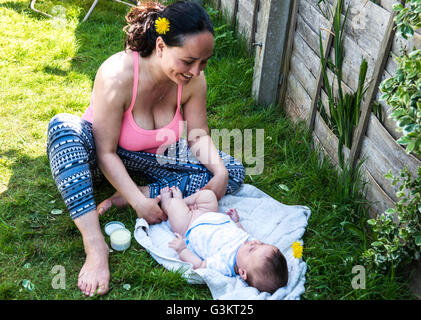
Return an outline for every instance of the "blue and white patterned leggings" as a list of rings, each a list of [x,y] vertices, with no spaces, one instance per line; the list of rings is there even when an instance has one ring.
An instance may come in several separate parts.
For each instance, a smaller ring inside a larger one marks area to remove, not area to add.
[[[58,114],[50,120],[47,136],[47,154],[50,164],[51,171],[57,187],[70,213],[71,218],[74,219],[88,212],[96,210],[96,205],[93,193],[93,181],[100,181],[105,178],[97,165],[92,127],[91,123],[72,114]],[[131,176],[137,175],[149,181],[150,197],[154,199],[159,193],[161,188],[168,186],[178,186],[185,197],[192,194],[207,184],[212,177],[212,173],[193,156],[185,139],[180,139],[177,143],[169,147],[163,155],[158,155],[145,152],[134,152],[118,147],[117,153]],[[226,194],[233,193],[238,190],[244,180],[245,171],[242,163],[226,153],[218,151],[229,173],[229,179]]]

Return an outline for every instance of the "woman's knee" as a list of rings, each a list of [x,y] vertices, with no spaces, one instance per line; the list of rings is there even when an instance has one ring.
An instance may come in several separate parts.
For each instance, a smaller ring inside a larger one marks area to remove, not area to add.
[[[46,147],[48,157],[52,153],[54,149],[60,149],[66,148],[66,145],[73,146],[82,146],[86,151],[94,149],[94,142],[92,134],[92,131],[87,124],[82,121],[85,121],[76,116],[70,114],[62,113],[54,116],[49,123],[47,135],[47,143]]]
[[[74,115],[66,113],[60,113],[55,115],[50,119],[48,127],[48,131],[50,132],[50,131],[53,127],[61,124],[72,123],[76,123],[81,120],[80,118]]]

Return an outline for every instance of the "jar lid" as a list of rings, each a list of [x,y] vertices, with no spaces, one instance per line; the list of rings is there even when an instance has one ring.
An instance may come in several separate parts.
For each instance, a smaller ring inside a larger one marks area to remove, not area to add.
[[[125,225],[122,223],[118,221],[111,221],[105,225],[104,229],[107,235],[110,236],[112,232],[118,229],[125,229]]]

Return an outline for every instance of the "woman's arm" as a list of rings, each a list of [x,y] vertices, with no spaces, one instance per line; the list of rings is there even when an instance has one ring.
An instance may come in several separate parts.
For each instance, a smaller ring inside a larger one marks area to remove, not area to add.
[[[124,112],[126,86],[131,87],[130,81],[126,79],[122,62],[118,57],[112,57],[99,68],[94,84],[93,109],[93,133],[95,142],[97,159],[99,167],[107,179],[122,195],[135,210],[138,216],[144,218],[150,223],[157,223],[167,218],[157,204],[160,199],[148,199],[143,195],[129,175],[123,163],[116,152],[120,133],[121,124]]]
[[[193,84],[191,90],[192,94],[188,100],[183,106],[183,113],[185,121],[187,121],[187,132],[188,144],[193,154],[208,170],[212,172],[213,177],[203,189],[211,189],[216,195],[219,201],[225,194],[228,183],[228,172],[209,134],[209,129],[207,121],[206,101],[207,87],[206,80],[203,71]]]

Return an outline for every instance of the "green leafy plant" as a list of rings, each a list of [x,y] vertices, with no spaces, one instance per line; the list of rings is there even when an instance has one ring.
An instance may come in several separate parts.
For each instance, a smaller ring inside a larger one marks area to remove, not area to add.
[[[414,180],[407,168],[403,169],[399,177],[393,177],[391,171],[385,176],[391,180],[393,185],[401,182],[399,190],[396,194],[399,199],[395,208],[390,208],[377,218],[368,220],[367,223],[372,226],[375,238],[370,247],[363,255],[366,261],[371,262],[378,266],[385,271],[389,265],[392,269],[401,263],[419,259],[421,247],[421,166],[418,169],[418,176]]]
[[[324,17],[325,19],[329,20],[332,15],[333,17],[333,15],[329,2],[326,0],[318,0],[317,6]]]
[[[344,160],[342,151],[344,145],[351,149],[354,129],[359,123],[361,101],[368,87],[364,87],[367,71],[367,62],[364,58],[360,66],[358,86],[354,93],[343,93],[342,84],[342,70],[344,55],[344,49],[343,40],[345,23],[341,23],[342,0],[337,5],[333,22],[334,32],[334,50],[335,48],[334,62],[329,58],[325,58],[321,34],[319,32],[319,42],[324,85],[325,90],[328,97],[328,108],[330,115],[325,111],[325,107],[320,98],[318,101],[318,109],[323,119],[339,139],[338,146],[338,156],[342,169],[344,166]],[[337,81],[337,97],[335,97],[333,90],[333,79],[330,85],[327,73],[328,67],[332,70]],[[345,13],[344,21],[346,20],[349,8],[348,6]]]
[[[374,239],[369,249],[364,252],[363,257],[367,262],[373,263],[385,271],[390,266],[393,275],[393,270],[403,262],[408,262],[420,259],[421,239],[421,166],[417,171],[418,176],[413,179],[406,166],[400,173],[400,177],[394,177],[390,171],[384,176],[392,181],[392,185],[401,184],[396,195],[399,200],[394,208],[390,208],[376,218],[366,221],[372,227]],[[406,146],[406,153],[414,152],[417,156],[421,154],[421,50],[415,49],[408,54],[405,49],[401,56],[397,57],[398,67],[394,76],[383,81],[379,87],[382,93],[381,99],[385,100],[393,109],[389,117],[396,121],[398,131],[403,132],[403,136],[396,141],[401,144]],[[398,29],[404,38],[414,35],[414,30],[421,26],[420,22],[421,0],[412,1],[408,9],[399,4],[394,6],[395,10],[401,12],[394,18]]]
[[[399,12],[396,17],[395,20],[397,28],[399,34],[401,34],[403,38],[407,39],[413,36],[416,29],[421,28],[421,0],[411,0],[410,5],[405,7],[401,4],[395,4],[393,7],[395,11]]]
[[[395,59],[398,63],[398,67],[394,76],[383,81],[379,87],[382,93],[381,99],[385,100],[393,108],[393,112],[388,116],[397,122],[397,131],[403,132],[403,136],[396,141],[405,146],[408,153],[412,152],[421,153],[421,50],[415,50],[410,53],[405,53]]]

